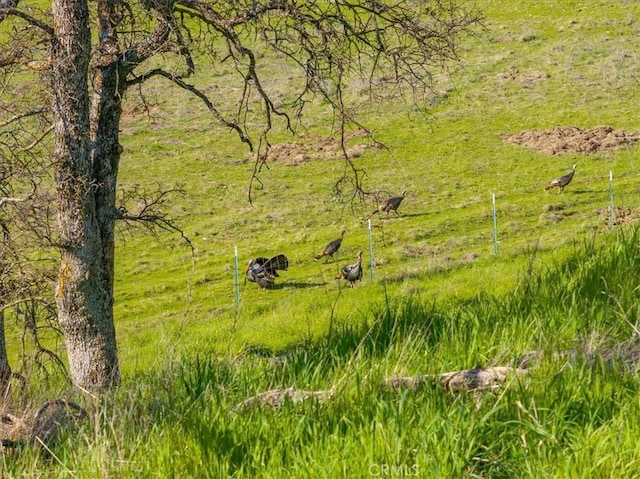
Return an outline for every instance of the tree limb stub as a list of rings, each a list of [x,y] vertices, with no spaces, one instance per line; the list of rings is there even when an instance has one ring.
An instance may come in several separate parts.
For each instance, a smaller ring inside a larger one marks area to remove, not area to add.
[[[25,201],[25,198],[18,198],[6,197],[2,197],[4,198],[0,198],[0,208],[6,203],[16,203]]]

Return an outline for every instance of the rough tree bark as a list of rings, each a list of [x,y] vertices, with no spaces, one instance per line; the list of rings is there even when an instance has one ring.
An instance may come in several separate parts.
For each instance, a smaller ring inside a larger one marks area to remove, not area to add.
[[[3,283],[3,278],[5,270],[4,263],[4,258],[5,252],[3,248],[0,248],[0,394],[7,390],[11,376],[12,371],[8,359],[6,347],[5,330],[5,289]],[[0,210],[2,207],[0,199]],[[2,226],[1,219],[0,221],[0,226]]]
[[[61,260],[55,295],[59,311],[59,322],[64,334],[71,375],[74,384],[90,390],[100,390],[116,385],[120,378],[113,313],[113,211],[107,212],[109,205],[102,204],[104,192],[113,186],[101,182],[97,172],[103,171],[103,165],[93,161],[89,111],[88,75],[91,46],[88,5],[86,0],[53,0],[54,35],[52,41],[52,76],[54,115],[54,154],[59,223],[61,243]]]
[[[4,305],[2,301],[2,287],[0,284],[0,394],[7,390],[12,373],[12,371],[8,360],[5,340],[4,327],[5,322],[4,317]]]

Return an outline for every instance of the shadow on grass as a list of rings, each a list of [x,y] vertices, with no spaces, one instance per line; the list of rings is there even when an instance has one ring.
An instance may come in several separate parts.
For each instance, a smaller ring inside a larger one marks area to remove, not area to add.
[[[387,216],[385,215],[379,216],[379,221],[389,221],[401,219],[406,218],[414,218],[428,216],[430,212],[418,212],[414,213],[402,213],[398,216],[394,215]],[[364,219],[361,223],[366,223],[368,219]]]
[[[593,190],[583,189],[567,189],[567,190],[557,193],[559,192],[547,192],[547,195],[551,196],[560,197],[560,198],[566,195],[578,194],[582,195],[583,194],[591,194],[595,192]]]
[[[287,282],[280,284],[276,284],[272,289],[276,290],[283,289],[302,289],[318,287],[323,286],[327,284],[326,282],[298,282],[290,281],[292,282]]]
[[[350,260],[349,259],[349,257],[344,256],[346,257],[339,257],[328,260],[323,261],[321,260],[314,260],[315,264],[316,263],[320,266],[325,265],[329,265],[346,261]]]
[[[374,306],[370,312],[364,315],[363,319],[358,324],[330,324],[329,332],[319,338],[309,338],[283,349],[276,350],[262,345],[249,345],[242,351],[246,354],[283,359],[288,362],[309,361],[327,365],[340,363],[356,354],[362,357],[380,357],[385,355],[393,344],[399,343],[409,338],[419,341],[423,347],[428,348],[438,343],[444,334],[448,334],[450,327],[450,319],[437,310],[435,304],[422,302],[412,296],[392,300],[387,299],[385,303]]]

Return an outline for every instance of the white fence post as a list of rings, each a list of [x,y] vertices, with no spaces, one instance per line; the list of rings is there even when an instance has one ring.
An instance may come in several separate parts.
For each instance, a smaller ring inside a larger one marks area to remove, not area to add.
[[[369,246],[370,268],[370,281],[373,282],[374,280],[374,259],[373,255],[372,232],[371,221],[372,220],[368,219],[368,230]]]
[[[498,250],[497,227],[497,221],[496,208],[495,193],[493,193],[492,196],[492,206],[493,226],[493,230],[494,236],[493,234],[494,244],[494,254],[496,255],[498,254]]]
[[[610,178],[610,227],[612,231],[614,227],[615,212],[614,207],[613,183],[613,180],[612,171],[610,171],[609,180]]]
[[[239,280],[239,276],[238,253],[238,249],[236,245],[234,248],[234,259],[235,281],[235,305],[238,309],[240,305],[240,299]]]

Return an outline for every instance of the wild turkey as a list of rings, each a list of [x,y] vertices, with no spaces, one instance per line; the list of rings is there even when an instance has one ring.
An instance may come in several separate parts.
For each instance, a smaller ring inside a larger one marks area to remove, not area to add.
[[[259,257],[253,260],[249,261],[246,273],[246,279],[257,283],[259,287],[269,289],[273,287],[275,283],[275,278],[279,276],[276,270],[287,270],[289,265],[288,259],[284,254],[280,254],[271,258]]]
[[[572,171],[562,176],[551,181],[544,189],[547,190],[557,187],[559,188],[558,193],[562,192],[564,188],[571,182],[576,170],[577,165],[574,163]]]
[[[351,287],[355,287],[355,282],[361,279],[363,274],[362,265],[362,251],[358,251],[357,256],[357,262],[353,264],[347,265],[342,268],[336,279],[344,279],[349,281]]]
[[[257,257],[253,262],[261,266],[270,274],[275,277],[279,276],[276,270],[287,270],[289,266],[289,261],[287,257],[283,254],[278,255],[268,259],[263,257]]]
[[[406,195],[406,191],[403,191],[401,196],[389,198],[379,205],[377,209],[371,213],[367,219],[374,215],[374,214],[382,212],[386,212],[388,217],[390,212],[393,211],[399,216],[398,209]]]
[[[315,256],[316,260],[320,259],[325,256],[330,256],[332,259],[334,254],[340,249],[343,238],[346,231],[343,227],[341,230],[341,237],[334,240],[327,244],[321,252]],[[325,261],[326,262],[328,261],[328,257]]]

